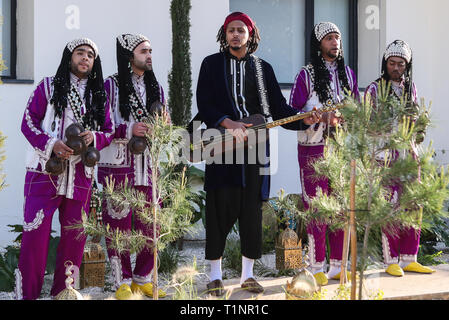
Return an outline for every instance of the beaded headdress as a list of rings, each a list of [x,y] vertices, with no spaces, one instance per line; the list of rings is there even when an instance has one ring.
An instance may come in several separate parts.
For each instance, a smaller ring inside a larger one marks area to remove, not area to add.
[[[149,41],[149,39],[143,35],[139,34],[123,34],[119,36],[118,35],[117,40],[123,48],[131,52],[133,52],[136,47],[141,43],[145,41]]]
[[[320,42],[327,34],[332,33],[336,33],[341,34],[340,30],[339,29],[334,23],[330,22],[321,22],[316,25],[314,29],[315,35],[318,41]]]
[[[396,57],[400,57],[406,60],[407,63],[411,63],[410,62],[412,58],[412,52],[410,47],[405,41],[401,40],[395,40],[395,41],[388,45],[384,55],[385,60],[393,56]]]
[[[96,44],[91,40],[87,38],[78,38],[80,39],[75,39],[69,42],[66,46],[71,53],[73,53],[73,50],[78,47],[82,45],[87,45],[91,47],[93,49],[95,57],[96,59],[98,56],[98,48]]]
[[[56,117],[62,117],[63,111],[68,105],[68,101],[71,97],[72,90],[70,76],[72,66],[71,61],[74,50],[81,45],[87,45],[92,48],[95,58],[91,71],[88,75],[86,89],[83,97],[79,97],[85,102],[85,111],[84,115],[83,126],[88,126],[93,129],[104,124],[105,116],[105,110],[106,94],[104,90],[104,81],[99,53],[97,45],[91,40],[87,38],[77,38],[67,43],[64,48],[60,64],[52,82],[53,88],[53,93],[50,102],[54,105]],[[74,100],[70,102],[76,102]]]
[[[140,96],[136,95],[135,89],[131,77],[133,73],[131,62],[134,56],[133,52],[140,43],[150,40],[146,36],[139,34],[121,34],[116,39],[117,65],[118,72],[116,78],[119,89],[119,106],[120,112],[123,118],[128,121],[130,114],[138,109],[146,108],[149,113],[151,105],[156,101],[161,101],[161,96],[158,82],[152,69],[144,71],[144,79],[146,91],[146,101],[140,101]],[[138,100],[141,104],[137,103]]]

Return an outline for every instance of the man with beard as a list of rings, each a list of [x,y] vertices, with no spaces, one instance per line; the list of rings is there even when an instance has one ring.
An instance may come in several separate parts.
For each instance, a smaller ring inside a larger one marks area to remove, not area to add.
[[[86,37],[69,42],[65,47],[60,65],[54,77],[46,77],[40,82],[30,98],[24,113],[21,129],[29,144],[25,182],[24,217],[23,234],[18,267],[15,272],[16,280],[16,299],[38,299],[42,287],[47,259],[49,239],[53,214],[58,208],[61,227],[61,236],[57,251],[54,279],[51,294],[56,300],[66,287],[66,274],[71,267],[80,267],[86,238],[83,234],[83,230],[66,228],[72,225],[81,223],[82,209],[88,214],[92,187],[92,177],[95,168],[84,166],[80,155],[73,155],[74,151],[66,145],[64,138],[66,128],[73,123],[78,123],[86,130],[80,134],[87,146],[91,145],[100,150],[109,144],[112,139],[114,127],[110,117],[109,109],[105,107],[107,97],[104,90],[101,63],[95,43]],[[65,161],[66,169],[58,176],[49,174],[46,170],[46,163],[53,155]]]
[[[416,104],[418,99],[417,92],[412,76],[412,51],[409,45],[405,41],[399,40],[395,40],[387,46],[382,62],[382,73],[380,78],[370,84],[366,90],[365,99],[375,107],[379,104],[376,103],[379,88],[383,85],[386,88],[389,84],[389,96],[398,101],[405,99],[408,108],[413,118],[413,111],[416,110]],[[420,229],[417,229],[392,224],[382,229],[382,245],[384,262],[387,266],[386,271],[389,275],[400,277],[404,275],[404,272],[431,273],[436,271],[417,262],[417,256],[419,248],[420,238]],[[398,201],[403,187],[399,181],[390,186],[392,202]],[[423,141],[424,137],[424,132],[417,137],[416,142],[419,143]],[[398,152],[393,150],[393,161],[399,156]],[[411,151],[415,159],[418,155]],[[384,161],[383,157],[379,157],[379,161]]]
[[[396,40],[388,45],[382,61],[382,73],[380,78],[374,81],[367,87],[366,91],[370,95],[365,95],[366,97],[370,96],[372,104],[376,102],[378,89],[382,80],[386,82],[384,83],[391,86],[390,94],[394,97],[400,99],[403,95],[407,95],[407,99],[411,102],[417,103],[417,91],[415,85],[411,80],[412,72],[412,52],[408,44],[401,40]]]
[[[147,201],[151,201],[152,196],[150,158],[148,148],[141,154],[134,154],[126,147],[132,136],[143,137],[150,128],[143,122],[151,116],[150,106],[156,102],[165,103],[164,93],[162,88],[157,81],[152,66],[152,48],[148,38],[139,34],[121,34],[116,40],[118,73],[106,78],[105,86],[116,127],[114,139],[109,147],[101,151],[101,160],[98,171],[99,182],[105,185],[107,177],[113,178],[116,185],[122,184],[126,179],[130,187],[145,194]],[[150,274],[154,267],[153,252],[151,248],[146,248],[137,254],[134,270],[131,266],[131,258],[129,252],[119,253],[110,246],[111,242],[107,241],[108,253],[114,278],[114,282],[116,289],[116,298],[120,300],[128,300],[133,293],[139,292],[151,297],[153,293],[153,287]],[[109,224],[112,230],[116,229],[126,233],[132,229],[141,231],[144,235],[151,238],[153,234],[152,228],[142,222],[136,213],[127,206],[123,208],[115,208],[104,200],[102,212],[104,224]],[[166,293],[159,289],[159,297],[164,297]]]
[[[220,44],[220,52],[209,56],[204,59],[201,66],[196,93],[199,116],[208,128],[226,128],[228,133],[232,134],[235,140],[240,143],[247,139],[248,129],[254,124],[237,121],[254,114],[262,114],[267,117],[271,114],[274,119],[279,119],[299,113],[290,107],[283,96],[271,65],[253,54],[257,49],[260,38],[258,28],[249,16],[240,12],[234,12],[227,16],[217,35],[217,40]],[[222,279],[221,263],[227,236],[238,219],[242,258],[241,288],[254,293],[261,293],[265,289],[254,279],[253,270],[254,260],[261,258],[262,230],[262,202],[269,198],[269,175],[260,173],[265,164],[260,161],[251,164],[246,153],[242,164],[230,163],[206,163],[205,183],[206,197],[206,239],[205,258],[209,261],[211,269],[209,275],[210,283],[206,286],[212,295],[220,296],[224,294]],[[304,128],[303,121],[298,121],[283,126],[289,129],[296,130]],[[269,150],[269,143],[263,143],[266,148],[263,154]],[[232,155],[236,160],[236,152]]]
[[[311,51],[310,64],[302,68],[296,78],[291,92],[290,103],[293,107],[302,112],[330,107],[339,103],[345,98],[345,90],[349,90],[356,99],[359,94],[355,74],[344,62],[340,28],[330,22],[321,22],[314,27],[311,36]],[[319,187],[326,193],[331,192],[327,177],[317,178],[311,163],[323,157],[327,135],[340,121],[337,111],[323,114],[315,123],[305,130],[298,131],[298,158],[303,200],[305,208],[309,209],[309,200],[316,195]],[[326,236],[328,225],[317,221],[311,221],[307,227],[310,267],[319,285],[326,285],[329,279],[340,279],[344,230],[328,231],[330,251],[330,267],[326,276],[325,270]]]

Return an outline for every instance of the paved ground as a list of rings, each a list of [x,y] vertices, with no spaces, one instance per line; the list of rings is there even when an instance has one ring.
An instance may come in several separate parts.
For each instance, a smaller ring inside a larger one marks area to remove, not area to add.
[[[438,271],[430,275],[410,273],[406,273],[404,277],[399,278],[390,276],[382,270],[370,270],[365,273],[366,278],[365,285],[365,295],[372,299],[380,293],[384,300],[443,300],[449,300],[449,260],[446,253],[443,264],[431,267]],[[292,277],[270,278],[256,278],[265,287],[265,292],[260,295],[253,295],[241,289],[239,283],[239,278],[232,278],[224,281],[225,288],[228,292],[227,296],[221,299],[238,300],[256,299],[265,300],[285,300],[286,281],[291,281]],[[115,299],[109,284],[108,289],[96,287],[87,288],[80,290],[85,299],[94,300],[104,300]],[[199,266],[204,265],[204,247],[202,243],[192,243],[186,245],[182,253],[191,258],[197,257]],[[322,299],[333,299],[336,295],[336,291],[339,286],[339,281],[331,280],[327,286],[322,287]],[[201,299],[215,299],[206,294],[207,277],[203,274],[199,279],[195,289]],[[40,300],[52,299],[49,295],[52,281],[52,275],[47,275],[44,281],[44,286]],[[10,300],[15,298],[12,292],[0,292],[0,300]],[[274,255],[268,255],[263,257],[264,264],[274,267]],[[165,287],[169,295],[163,300],[171,300],[174,289]],[[107,282],[112,284],[111,273],[107,273]],[[134,299],[149,299],[137,295]]]
[[[449,264],[433,266],[433,268],[438,271],[430,275],[426,274],[406,273],[404,277],[393,277],[385,273],[384,270],[371,270],[366,273],[367,277],[365,281],[365,293],[372,298],[379,293],[383,293],[383,300],[426,300],[437,299],[449,300]],[[291,277],[284,277],[286,278],[264,279],[260,281],[261,285],[265,287],[265,292],[257,296],[251,294],[240,288],[239,279],[224,280],[225,289],[229,290],[229,300],[236,300],[254,299],[269,300],[285,300],[285,294],[286,282],[291,281]],[[328,285],[322,287],[324,295],[324,299],[331,299],[337,296],[335,292],[339,286],[339,281],[330,280]],[[205,291],[205,286],[198,286],[198,292]]]
[[[385,273],[384,270],[370,270],[365,273],[366,279],[364,285],[364,294],[367,299],[371,299],[380,294],[384,300],[449,300],[449,264],[433,266],[436,272],[430,275],[426,274],[407,273],[402,277],[393,277]],[[206,280],[199,281],[195,288],[199,298],[204,299],[249,300],[285,300],[285,290],[287,281],[291,281],[292,277],[283,277],[279,278],[266,278],[258,279],[259,283],[265,288],[265,292],[256,296],[240,288],[239,279],[236,278],[224,280],[224,284],[227,294],[221,298],[212,297],[206,293]],[[99,288],[90,288],[81,291],[86,299],[95,300],[103,300],[114,299],[114,292],[105,292]],[[331,300],[336,298],[339,281],[334,280],[330,280],[328,285],[321,287],[322,300]],[[169,288],[167,297],[160,300],[169,300],[173,299],[172,295],[174,291],[173,288]],[[146,300],[151,298],[136,296],[132,299],[141,300]]]

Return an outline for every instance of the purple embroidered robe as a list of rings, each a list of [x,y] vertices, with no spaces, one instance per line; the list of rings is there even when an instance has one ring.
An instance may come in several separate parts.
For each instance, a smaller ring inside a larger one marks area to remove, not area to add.
[[[309,127],[305,130],[298,130],[298,160],[300,168],[300,177],[302,188],[302,196],[306,210],[309,206],[310,198],[314,197],[319,186],[325,192],[331,192],[329,187],[327,178],[323,177],[318,180],[315,176],[315,172],[310,164],[323,156],[325,141],[325,133],[329,129],[326,123],[319,123]],[[290,96],[290,105],[301,112],[306,112],[311,111],[315,107],[319,109],[323,108],[313,84],[312,75],[308,67],[303,67],[296,77]],[[324,271],[326,236],[327,225],[316,222],[311,222],[307,228],[309,243],[310,266],[313,272],[317,272]],[[330,253],[330,265],[339,268],[339,264],[341,260],[343,243],[343,230],[337,230],[329,233]],[[328,69],[330,74],[330,88],[332,91],[332,98],[334,102],[341,102],[344,98],[344,91],[340,84],[336,63],[326,63]],[[345,69],[350,89],[355,98],[359,98],[359,92],[356,77],[353,71],[347,65]]]
[[[35,196],[62,195],[70,199],[85,201],[90,195],[91,184],[94,168],[85,167],[81,160],[81,155],[71,156],[67,163],[67,170],[59,176],[50,176],[45,171],[45,164],[52,154],[53,146],[57,140],[65,140],[65,129],[76,120],[69,104],[63,111],[62,117],[55,117],[55,112],[50,100],[53,93],[52,77],[45,77],[38,85],[32,94],[24,113],[21,129],[29,143],[26,162],[25,195]],[[94,137],[93,145],[99,150],[105,148],[112,140],[114,132],[114,125],[112,121],[109,108],[105,108],[105,119],[104,124],[100,131],[93,131]],[[84,90],[82,85],[77,88]],[[85,112],[83,106],[80,112]],[[75,78],[72,74],[72,83]]]
[[[127,122],[121,115],[119,108],[119,89],[113,77],[108,77],[105,82],[105,89],[109,98],[110,107],[115,124],[115,133],[114,138],[109,146],[101,151],[101,159],[98,168],[98,179],[101,184],[105,184],[105,178],[112,174],[117,183],[124,181],[126,177],[131,185],[138,186],[151,186],[151,180],[150,157],[147,148],[142,155],[135,155],[130,152],[127,145],[132,136],[132,128],[136,121],[131,113]],[[137,93],[141,95],[141,101],[145,104],[146,98],[145,87],[143,83],[143,79],[138,79],[133,75],[133,82]],[[159,86],[161,99],[163,104],[165,103],[164,92],[161,86]]]
[[[375,102],[377,98],[379,87],[379,83],[376,81],[374,81],[366,88],[364,97],[365,101],[369,95],[373,104]],[[396,96],[400,99],[402,96],[404,88],[404,80],[400,81],[402,82],[391,82],[391,88]],[[413,82],[412,91],[412,99],[413,103],[418,101],[418,96],[416,87],[414,83]]]
[[[137,121],[130,112],[129,122],[122,117],[119,107],[119,89],[112,75],[105,80],[105,87],[116,126],[114,138],[110,145],[101,152],[101,163],[99,163],[98,174],[99,182],[105,186],[107,177],[112,177],[117,185],[127,179],[129,184],[139,191],[146,194],[147,201],[151,201],[151,160],[147,147],[143,154],[135,155],[130,152],[127,145],[132,136],[132,127]],[[113,249],[107,239],[107,250],[116,289],[125,283],[131,286],[131,281],[141,285],[151,281],[150,274],[153,268],[153,254],[152,249],[146,248],[137,254],[134,270],[132,269],[131,258],[129,252],[120,253]],[[132,209],[128,206],[121,208],[116,208],[104,200],[102,213],[104,223],[109,224],[111,228],[123,231],[138,230],[151,239],[154,232],[134,214],[134,221]],[[143,77],[139,77],[133,74],[132,79],[135,90],[140,96],[142,103],[146,104],[146,90]],[[165,103],[163,88],[159,86],[161,102]]]
[[[86,238],[81,229],[66,229],[70,226],[81,221],[81,211],[89,212],[92,176],[95,169],[83,166],[80,155],[69,157],[66,171],[58,176],[52,176],[45,172],[45,163],[50,158],[55,142],[60,139],[65,141],[65,129],[75,121],[74,114],[69,104],[63,111],[61,117],[55,117],[55,112],[50,100],[53,92],[52,77],[46,77],[38,85],[30,97],[24,113],[21,129],[29,143],[29,147],[26,164],[27,168],[24,190],[24,216],[23,231],[18,267],[15,271],[16,298],[30,300],[38,298],[43,284],[52,219],[54,212],[59,209],[59,221],[61,225],[61,237],[58,245],[53,285],[51,291],[52,296],[58,295],[66,286],[66,271],[69,264],[78,269],[82,260],[83,250]],[[93,145],[100,150],[109,144],[112,139],[114,131],[114,125],[111,119],[109,109],[106,108],[104,126],[98,131],[93,131],[94,137]],[[87,81],[78,79],[72,74],[70,82],[76,86],[82,98]],[[80,106],[81,115],[85,112],[85,106]]]

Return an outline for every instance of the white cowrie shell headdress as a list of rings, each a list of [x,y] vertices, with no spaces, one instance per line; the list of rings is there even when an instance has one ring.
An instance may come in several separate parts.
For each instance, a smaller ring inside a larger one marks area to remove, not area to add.
[[[386,60],[390,57],[394,56],[395,57],[400,57],[406,60],[407,63],[411,63],[410,62],[412,58],[412,52],[410,47],[405,41],[401,40],[395,40],[395,41],[388,45],[384,55],[385,60]]]
[[[144,41],[149,41],[149,39],[143,35],[139,34],[134,34],[136,35],[130,34],[123,34],[119,36],[118,35],[117,39],[122,47],[127,50],[132,52],[138,45]]]
[[[315,35],[318,41],[321,41],[327,34],[332,33],[336,33],[341,34],[340,30],[339,29],[334,23],[330,22],[321,22],[316,25],[314,29]]]
[[[83,45],[87,45],[91,47],[93,49],[95,57],[96,59],[98,56],[98,48],[95,43],[91,40],[87,38],[78,38],[80,39],[76,39],[69,42],[66,46],[69,50],[69,51],[73,53],[73,50],[77,47]]]

